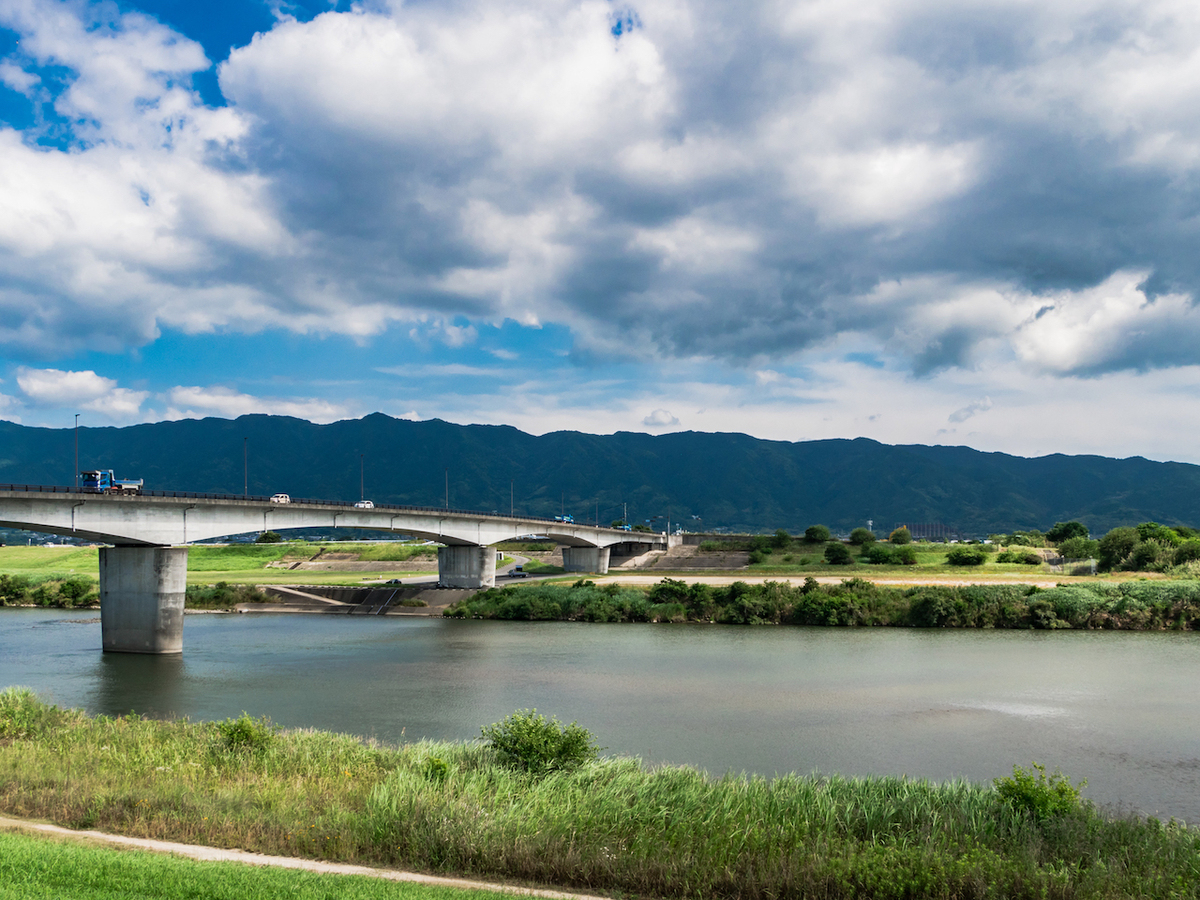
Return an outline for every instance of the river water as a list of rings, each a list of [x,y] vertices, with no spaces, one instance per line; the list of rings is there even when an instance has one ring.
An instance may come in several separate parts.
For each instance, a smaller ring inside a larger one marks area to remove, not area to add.
[[[384,740],[469,739],[517,708],[530,708],[587,726],[609,753],[638,755],[649,762],[689,763],[713,772],[887,774],[986,781],[1036,760],[1088,784],[1084,794],[1102,804],[1200,824],[1200,727],[1196,692],[1200,674],[1200,635],[1193,634],[517,623],[431,619],[253,614],[187,616],[183,658],[102,654],[98,613],[0,609],[0,686],[27,685],[58,704],[104,713],[220,719],[248,712],[288,727],[312,727],[377,737]]]

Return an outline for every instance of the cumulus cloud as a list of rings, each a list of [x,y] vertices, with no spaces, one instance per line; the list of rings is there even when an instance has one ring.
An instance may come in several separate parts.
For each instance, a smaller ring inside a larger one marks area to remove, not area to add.
[[[667,410],[659,408],[653,411],[642,420],[642,424],[648,427],[655,428],[661,428],[678,426],[680,423],[678,418],[673,415]]]
[[[100,413],[114,420],[129,420],[138,416],[149,392],[119,387],[115,380],[98,375],[93,371],[68,371],[22,367],[17,370],[17,384],[29,401],[38,406],[69,407]]]
[[[302,22],[287,17],[231,54],[218,73],[228,107],[207,108],[188,84],[210,65],[198,45],[148,17],[102,3],[12,0],[0,12],[0,24],[20,34],[19,50],[0,64],[0,80],[34,99],[44,114],[28,132],[0,128],[0,346],[49,355],[67,346],[116,351],[155,340],[161,329],[376,334],[400,322],[451,348],[473,343],[479,322],[567,323],[581,353],[633,358],[722,358],[766,371],[763,360],[790,360],[851,332],[918,377],[1015,357],[1055,377],[1200,362],[1192,306],[1200,289],[1194,230],[1200,163],[1200,8],[1180,0],[1095,0],[1043,5],[1004,0],[964,8],[935,0],[722,4],[709,0],[641,0],[618,18],[604,0],[467,0],[451,4],[364,4]]]

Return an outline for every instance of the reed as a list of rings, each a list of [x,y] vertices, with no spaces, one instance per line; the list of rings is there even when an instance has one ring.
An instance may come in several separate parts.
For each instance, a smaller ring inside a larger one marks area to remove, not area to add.
[[[314,730],[281,731],[249,717],[222,723],[95,717],[42,705],[26,690],[0,693],[0,722],[21,722],[0,733],[0,808],[12,814],[148,837],[492,878],[504,877],[579,889],[658,897],[784,898],[1049,897],[1197,897],[1200,893],[1200,833],[1183,826],[1105,813],[1084,801],[1039,818],[989,785],[890,778],[709,776],[689,767],[648,768],[634,758],[603,758],[571,770],[538,774],[504,766],[493,749],[481,743],[417,743],[394,747]]]

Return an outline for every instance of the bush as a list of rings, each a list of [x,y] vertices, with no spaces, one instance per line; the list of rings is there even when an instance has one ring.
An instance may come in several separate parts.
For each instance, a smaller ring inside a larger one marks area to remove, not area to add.
[[[1174,565],[1180,565],[1200,559],[1200,540],[1194,539],[1187,539],[1174,550]]]
[[[767,553],[760,549],[752,550],[749,556],[748,561],[750,565],[755,565],[763,563],[767,557]]]
[[[282,537],[277,532],[271,531],[264,531],[257,536],[255,540],[256,543],[278,543],[282,542]]]
[[[827,544],[824,550],[824,556],[826,563],[834,565],[848,565],[854,563],[849,549],[843,544],[839,542],[832,542]]]
[[[791,544],[791,536],[785,529],[777,529],[772,540],[774,547],[778,549],[785,549]]]
[[[501,721],[481,729],[482,737],[507,765],[539,775],[554,771],[570,771],[596,759],[599,753],[590,732],[573,722],[565,727],[555,718],[547,719],[532,709],[514,712]]]
[[[231,751],[262,752],[277,740],[277,730],[267,718],[253,719],[244,711],[238,719],[228,719],[215,723],[218,734],[225,749]]]
[[[877,539],[875,533],[864,527],[859,527],[852,530],[849,536],[849,543],[856,546],[860,546],[874,543]]]
[[[912,542],[912,537],[911,533],[907,527],[901,526],[890,533],[889,538],[889,542],[895,545],[905,545]]]
[[[1172,546],[1178,545],[1182,540],[1174,529],[1152,522],[1145,522],[1135,527],[1140,541],[1153,541]]]
[[[1088,527],[1077,521],[1058,522],[1044,534],[1047,541],[1058,544],[1073,538],[1080,538],[1087,539],[1089,535]]]
[[[1012,778],[995,779],[994,786],[1000,797],[1015,808],[1029,814],[1039,823],[1051,818],[1070,814],[1081,807],[1081,789],[1087,784],[1085,779],[1076,787],[1058,771],[1047,777],[1045,767],[1034,762],[1031,771],[1014,765]]]
[[[903,545],[895,547],[876,544],[866,548],[864,557],[868,563],[875,564],[908,565],[915,565],[917,561],[916,549],[909,545]]]
[[[996,562],[1001,563],[1013,563],[1027,565],[1040,565],[1043,561],[1042,557],[1031,550],[1007,550],[997,555]]]
[[[821,525],[812,525],[805,529],[804,540],[807,543],[812,544],[828,542],[832,539],[832,535],[828,527]]]
[[[981,565],[987,561],[987,553],[975,547],[965,546],[960,546],[952,549],[948,552],[946,560],[949,565],[956,566],[976,566]]]

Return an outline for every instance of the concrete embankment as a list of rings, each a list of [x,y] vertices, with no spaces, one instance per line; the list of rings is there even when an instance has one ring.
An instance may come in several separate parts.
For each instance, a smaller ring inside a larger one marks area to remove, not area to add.
[[[268,586],[263,589],[269,598],[266,603],[240,604],[238,612],[301,612],[322,614],[440,616],[446,607],[475,593],[467,589],[444,589],[421,585],[401,585],[380,587],[299,586]]]

